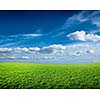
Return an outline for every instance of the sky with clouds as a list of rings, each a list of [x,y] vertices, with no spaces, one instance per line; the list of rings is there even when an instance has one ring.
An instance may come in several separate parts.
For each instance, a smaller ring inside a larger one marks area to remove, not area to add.
[[[66,11],[68,10],[64,11],[0,11],[0,60],[1,62],[8,61],[28,62],[39,63],[83,63],[100,62],[100,55],[99,50],[100,52],[100,11],[81,11],[77,10],[71,11],[72,10]]]

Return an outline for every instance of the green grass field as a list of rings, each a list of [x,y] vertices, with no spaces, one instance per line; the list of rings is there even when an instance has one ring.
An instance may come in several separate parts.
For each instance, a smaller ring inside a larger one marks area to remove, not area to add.
[[[100,63],[86,64],[41,64],[23,63],[0,63],[0,89],[88,89],[86,88],[93,89],[100,89]]]

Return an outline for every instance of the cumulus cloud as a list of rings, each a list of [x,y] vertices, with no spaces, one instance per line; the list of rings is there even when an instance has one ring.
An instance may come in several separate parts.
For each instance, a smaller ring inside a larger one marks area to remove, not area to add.
[[[0,48],[0,52],[4,53],[9,52],[13,50],[12,48]]]
[[[24,52],[29,52],[29,49],[25,47],[23,48],[15,48],[15,50],[18,50]]]
[[[41,59],[46,60],[52,60],[56,58],[54,57],[49,57],[45,56]]]
[[[66,36],[73,40],[77,40],[86,41],[85,36],[85,31],[78,31],[71,33]]]
[[[38,52],[40,53],[47,54],[60,52],[64,52],[62,51],[66,49],[66,48],[67,47],[59,44],[55,45],[57,44],[54,44],[52,45],[41,48],[40,49]]]
[[[76,40],[85,41],[94,41],[95,42],[100,41],[100,36],[99,35],[90,33],[86,34],[86,32],[84,31],[78,31],[70,33],[66,36],[72,40]]]
[[[88,34],[84,37],[86,37],[86,40],[90,40],[96,42],[96,41],[100,41],[100,36],[96,34]]]
[[[66,46],[65,46],[58,44],[57,45],[55,44],[51,45],[48,47],[59,50],[62,50],[66,49]]]
[[[94,49],[90,49],[90,50],[85,51],[88,53],[95,53]]]
[[[40,51],[40,48],[38,47],[29,47],[29,50],[33,52],[36,51]]]
[[[28,59],[31,57],[32,58],[37,57],[42,55],[43,57],[43,59],[45,59],[44,55],[48,55],[49,57],[46,58],[50,59],[54,59],[53,58],[52,56],[51,58],[49,54],[55,55],[54,54],[58,55],[59,53],[59,56],[63,54],[61,53],[64,53],[64,51],[66,48],[66,46],[61,45],[57,44],[59,45],[53,44],[55,45],[46,46],[41,48],[37,47],[28,47],[30,48],[25,47],[21,48],[22,47],[12,48],[0,48],[0,56],[4,56],[3,57],[8,59],[12,59],[12,60],[16,58],[17,59],[27,60]]]
[[[29,60],[28,59],[30,58],[27,56],[22,56],[17,59]]]
[[[75,50],[75,47],[72,47],[73,51],[72,49],[72,52],[69,52],[69,55],[72,56],[79,57],[77,56],[81,56],[86,52],[83,52],[84,50],[83,51],[79,49]],[[84,47],[80,47],[78,48],[82,48]]]
[[[52,53],[53,51],[53,49],[49,47],[44,47],[40,49],[39,53],[46,54]]]
[[[7,59],[11,59],[12,60],[16,59],[16,57],[12,56],[6,56]]]
[[[74,53],[73,52],[72,56],[80,56],[80,53],[76,53],[78,52]]]
[[[65,45],[56,44],[48,46],[43,47],[41,48],[37,47],[21,48],[20,47],[14,48],[0,48],[0,61],[26,61],[31,62],[44,63],[42,62],[47,63],[71,63],[69,62],[74,63],[79,63],[80,61],[83,62],[88,62],[92,61],[93,58],[95,61],[99,61],[98,60],[100,56],[99,52],[100,50],[100,43],[88,43],[84,42],[86,43],[75,44]]]

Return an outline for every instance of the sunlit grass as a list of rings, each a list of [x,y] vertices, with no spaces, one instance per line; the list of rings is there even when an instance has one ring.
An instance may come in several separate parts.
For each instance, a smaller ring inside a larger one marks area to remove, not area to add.
[[[64,89],[71,89],[86,88],[84,89],[91,88],[99,88],[100,90],[100,63],[86,64],[41,64],[23,63],[0,63],[0,88],[3,89],[23,89],[50,89],[48,88],[55,89]]]

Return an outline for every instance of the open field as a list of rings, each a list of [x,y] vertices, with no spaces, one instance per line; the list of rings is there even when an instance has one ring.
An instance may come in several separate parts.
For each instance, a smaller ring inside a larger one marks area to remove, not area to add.
[[[100,89],[100,63],[86,64],[41,64],[23,63],[0,63],[0,89],[51,89],[64,89],[78,89],[82,88],[87,89],[87,88],[92,89]]]

